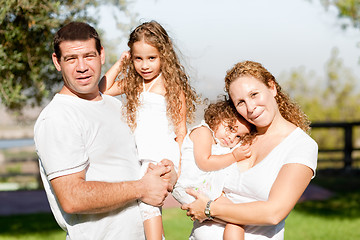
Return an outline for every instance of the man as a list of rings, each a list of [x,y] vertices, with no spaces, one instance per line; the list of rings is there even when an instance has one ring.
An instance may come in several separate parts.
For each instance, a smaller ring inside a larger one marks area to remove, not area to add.
[[[164,160],[162,165],[152,167],[144,177],[138,180],[139,168],[134,140],[129,128],[123,119],[121,111],[121,103],[118,99],[99,93],[98,84],[101,72],[101,66],[105,60],[105,54],[98,35],[94,28],[85,23],[73,22],[65,26],[57,32],[54,38],[54,51],[52,59],[56,69],[62,73],[64,84],[61,90],[41,113],[34,127],[34,137],[40,165],[40,172],[52,211],[58,223],[67,233],[67,239],[144,239],[143,226],[137,203],[137,199],[155,206],[161,206],[168,193],[172,188],[176,178],[174,170],[169,161]]]

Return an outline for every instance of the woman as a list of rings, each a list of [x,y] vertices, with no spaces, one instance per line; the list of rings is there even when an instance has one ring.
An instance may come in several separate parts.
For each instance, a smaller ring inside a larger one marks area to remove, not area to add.
[[[211,219],[245,226],[245,239],[284,239],[285,219],[293,208],[315,174],[318,148],[316,142],[305,133],[309,130],[309,122],[306,117],[296,104],[291,101],[287,95],[283,93],[274,76],[265,69],[261,64],[249,61],[237,63],[228,73],[225,79],[225,87],[237,110],[248,122],[256,126],[257,134],[251,146],[251,150],[253,159],[252,168],[244,172],[233,171],[226,183],[224,191],[233,203],[225,202],[224,198],[213,202],[204,196],[192,190],[187,191],[197,199],[192,203],[183,205],[181,209],[188,210],[187,215],[200,221]]]

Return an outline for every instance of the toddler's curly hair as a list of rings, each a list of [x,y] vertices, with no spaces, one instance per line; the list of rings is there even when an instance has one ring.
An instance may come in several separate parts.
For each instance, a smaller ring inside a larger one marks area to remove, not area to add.
[[[210,103],[204,111],[204,119],[211,129],[215,132],[221,123],[224,122],[232,129],[236,130],[235,128],[235,124],[238,119],[241,123],[246,123],[250,125],[250,133],[243,136],[240,136],[243,143],[250,143],[256,133],[256,129],[255,126],[249,123],[238,113],[231,100],[225,98],[224,96],[224,100],[219,100],[214,103]]]

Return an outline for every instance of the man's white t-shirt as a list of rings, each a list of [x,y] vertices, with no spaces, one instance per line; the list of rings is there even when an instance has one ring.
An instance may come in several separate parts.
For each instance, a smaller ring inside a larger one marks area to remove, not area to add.
[[[101,101],[90,101],[67,95],[57,94],[45,109],[40,114],[34,128],[34,136],[37,152],[39,156],[40,172],[51,208],[58,223],[67,233],[67,239],[135,239],[145,239],[143,226],[137,202],[135,202],[115,211],[98,214],[68,214],[64,212],[58,203],[50,182],[52,179],[81,171],[86,169],[86,181],[118,182],[136,180],[139,175],[140,168],[134,139],[128,126],[123,120],[121,102],[114,97],[103,95]],[[123,194],[119,192],[113,194]]]

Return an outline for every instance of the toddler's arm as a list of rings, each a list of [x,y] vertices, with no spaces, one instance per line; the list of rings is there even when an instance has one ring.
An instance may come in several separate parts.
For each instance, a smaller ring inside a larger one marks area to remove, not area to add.
[[[121,70],[123,63],[124,59],[130,57],[130,52],[126,51],[122,53],[122,54],[115,64],[108,70],[99,83],[99,89],[102,93],[113,96],[119,95],[123,93],[123,88],[115,81]]]
[[[190,137],[193,142],[194,146],[194,157],[197,165],[201,170],[206,171],[212,171],[219,170],[231,165],[237,161],[234,154],[230,153],[221,155],[211,155],[211,149],[213,142],[214,144],[213,136],[211,132],[208,128],[204,127],[199,127],[192,131]]]

